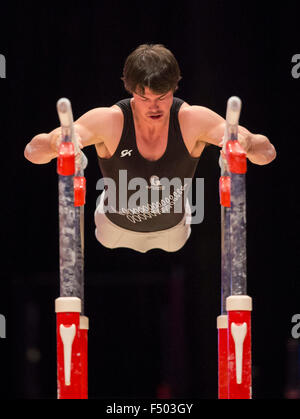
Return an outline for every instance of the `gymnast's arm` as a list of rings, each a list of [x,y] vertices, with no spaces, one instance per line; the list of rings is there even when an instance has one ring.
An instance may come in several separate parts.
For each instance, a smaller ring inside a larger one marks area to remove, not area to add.
[[[93,109],[81,116],[78,120],[74,122],[74,130],[77,135],[80,148],[83,148],[90,145],[105,143],[114,135],[113,130],[114,131],[116,111],[114,107],[107,108],[103,107]],[[49,162],[53,159],[57,157],[59,144],[60,143],[61,127],[59,127],[48,133],[37,134],[26,146],[24,152],[25,158],[36,164],[44,164]]]
[[[187,115],[186,120],[187,122],[189,119],[189,125],[194,127],[192,135],[196,140],[221,147],[223,146],[222,140],[224,135],[226,123],[224,119],[221,116],[207,108],[199,106],[191,106],[184,109]],[[263,165],[268,164],[276,158],[276,151],[274,147],[266,136],[259,134],[254,134],[242,126],[239,126],[239,130],[238,141],[247,154],[247,158],[254,164]]]

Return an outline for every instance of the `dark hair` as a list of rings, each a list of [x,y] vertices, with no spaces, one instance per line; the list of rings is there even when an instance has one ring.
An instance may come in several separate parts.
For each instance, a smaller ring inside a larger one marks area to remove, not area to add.
[[[143,94],[146,86],[147,87],[157,94],[169,92],[169,90],[176,91],[178,87],[178,83],[182,77],[181,76],[179,67],[177,61],[171,51],[167,49],[164,45],[158,44],[143,44],[136,48],[126,59],[124,67],[122,80],[123,80],[125,89],[130,93],[139,92]]]

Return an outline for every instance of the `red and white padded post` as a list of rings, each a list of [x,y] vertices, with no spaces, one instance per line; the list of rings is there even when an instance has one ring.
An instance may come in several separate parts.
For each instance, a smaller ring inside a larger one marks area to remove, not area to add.
[[[226,307],[228,315],[228,399],[252,399],[251,347],[251,321],[252,301],[251,297],[244,295],[234,295],[226,298]]]
[[[221,315],[217,317],[218,341],[218,399],[228,399],[228,315]]]
[[[79,399],[83,398],[82,369],[82,358],[81,354],[83,345],[81,337],[80,324],[81,300],[76,297],[60,297],[55,300],[55,307],[57,323],[57,389],[58,387],[57,395],[58,399]]]

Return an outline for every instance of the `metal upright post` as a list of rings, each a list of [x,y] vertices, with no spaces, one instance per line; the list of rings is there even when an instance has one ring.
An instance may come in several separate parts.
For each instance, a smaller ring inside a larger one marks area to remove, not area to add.
[[[57,161],[57,166],[59,189],[59,215],[60,259],[60,297],[55,300],[55,310],[57,314],[57,398],[62,399],[80,399],[87,398],[87,340],[88,318],[84,316],[83,306],[84,300],[84,222],[85,186],[84,170],[88,164],[85,156],[80,150],[74,131],[71,104],[68,99],[62,98],[56,103],[61,126],[62,134]]]
[[[246,236],[246,179],[247,163],[246,154],[238,142],[238,126],[241,107],[241,100],[236,97],[231,97],[228,102],[228,115],[227,120],[228,140],[226,143],[225,153],[231,179],[230,194],[230,234],[231,268],[231,295],[226,298],[226,309],[228,313],[228,399],[250,399],[252,394],[251,351],[251,321],[252,299],[247,295]]]
[[[248,399],[252,397],[251,378],[251,320],[252,300],[247,294],[246,251],[246,195],[245,176],[247,168],[246,159],[246,154],[238,142],[238,127],[241,108],[241,100],[237,97],[231,97],[228,101],[226,115],[226,125],[223,148],[220,160],[221,174],[219,184],[221,211],[221,315],[217,318],[218,336],[218,350],[219,354],[218,363],[218,395],[220,399]]]

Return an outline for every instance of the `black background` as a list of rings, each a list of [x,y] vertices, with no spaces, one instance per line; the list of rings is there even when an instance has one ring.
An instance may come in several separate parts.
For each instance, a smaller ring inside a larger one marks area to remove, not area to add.
[[[227,98],[236,94],[244,101],[240,123],[252,132],[267,135],[277,150],[277,159],[267,166],[248,165],[247,182],[248,293],[253,299],[253,398],[284,398],[299,397],[299,379],[300,369],[298,341],[291,338],[292,316],[300,311],[299,256],[299,173],[298,164],[300,80],[292,77],[292,56],[300,52],[297,7],[291,3],[279,4],[191,0],[178,4],[172,1],[114,1],[45,3],[18,2],[1,4],[0,53],[6,56],[6,79],[0,79],[1,185],[1,260],[0,311],[6,318],[6,339],[0,339],[1,398],[56,398],[56,353],[54,301],[59,295],[58,214],[56,162],[35,166],[24,158],[23,149],[35,134],[50,131],[59,125],[55,105],[60,96],[71,99],[75,119],[96,106],[110,106],[120,99],[128,96],[120,79],[126,56],[141,43],[163,43],[175,54],[184,76],[176,95],[189,103],[208,107],[225,117]],[[89,342],[89,398],[158,397],[164,383],[168,385],[171,396],[214,400],[217,396],[217,342],[216,319],[220,310],[220,208],[218,202],[218,151],[216,147],[207,148],[201,158],[196,175],[205,179],[205,221],[192,227],[192,235],[184,248],[173,255],[155,249],[144,255],[127,249],[107,250],[95,240],[93,215],[97,198],[96,183],[101,176],[93,147],[85,149],[89,162],[87,170],[87,197],[85,225],[86,285],[85,308],[90,321]]]

